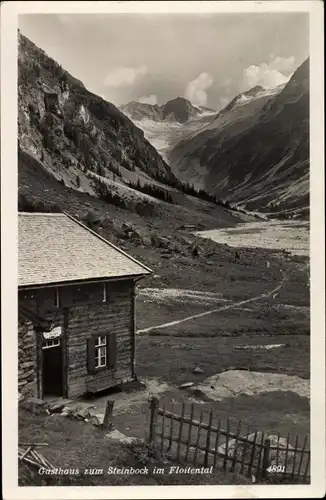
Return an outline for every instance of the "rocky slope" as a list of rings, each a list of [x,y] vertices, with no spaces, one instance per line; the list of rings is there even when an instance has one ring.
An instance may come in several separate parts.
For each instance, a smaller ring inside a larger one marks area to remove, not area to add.
[[[24,36],[19,35],[18,136],[18,174],[19,210],[32,211],[66,211],[119,245],[133,244],[171,250],[175,248],[179,238],[184,252],[190,252],[196,237],[190,234],[186,240],[182,235],[185,227],[190,224],[196,229],[232,226],[243,219],[245,215],[233,212],[214,203],[193,197],[178,189],[179,183],[169,167],[136,126],[112,104],[89,92],[82,83],[69,74]]]
[[[236,97],[218,114],[199,130],[195,131],[177,144],[171,151],[166,153],[166,157],[178,178],[190,180],[198,186],[211,190],[219,196],[244,205],[249,209],[281,212],[285,210],[294,211],[309,210],[309,60],[306,60],[295,72],[288,83],[284,87],[268,90],[257,87]]]
[[[206,108],[193,106],[189,100],[181,97],[177,97],[160,106],[142,103],[134,101],[120,107],[121,111],[131,118],[131,120],[136,121],[147,119],[159,122],[165,120],[180,123],[184,123],[194,117],[202,114],[208,111],[212,111]]]
[[[174,182],[175,178],[171,170],[154,148],[144,137],[143,132],[139,129],[120,111],[112,104],[89,92],[82,83],[74,78],[24,36],[20,34],[18,68],[19,74],[18,97],[18,116],[19,148],[34,157],[58,180],[73,188],[94,194],[91,175],[96,174],[111,179],[115,176],[122,180],[136,175],[146,178],[154,178],[164,183]]]

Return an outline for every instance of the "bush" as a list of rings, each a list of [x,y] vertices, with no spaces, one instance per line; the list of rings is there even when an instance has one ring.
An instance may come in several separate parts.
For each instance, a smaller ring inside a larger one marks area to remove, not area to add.
[[[86,215],[82,220],[85,224],[87,226],[91,229],[93,229],[97,226],[99,221],[98,220],[94,213],[92,211],[88,211]]]
[[[122,175],[120,171],[119,167],[116,166],[111,163],[110,162],[109,168],[111,172],[112,172],[119,177],[122,177]]]
[[[97,171],[98,169],[98,175],[103,176],[101,177],[106,177],[106,171],[104,167],[102,166],[104,165],[99,165]]]
[[[154,463],[161,458],[160,453],[158,447],[153,444],[148,443],[138,439],[126,445],[132,452],[135,458],[135,462],[137,465],[137,467],[142,467],[147,466]]]
[[[135,203],[132,209],[134,209],[138,215],[144,216],[146,217],[153,216],[155,210],[155,206],[154,203],[152,203],[146,200],[143,200],[145,201]]]

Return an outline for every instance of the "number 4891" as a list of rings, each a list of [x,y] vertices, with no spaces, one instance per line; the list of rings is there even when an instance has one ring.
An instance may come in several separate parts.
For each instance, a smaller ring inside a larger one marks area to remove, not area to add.
[[[282,473],[285,472],[285,466],[281,465],[275,466],[277,465],[272,465],[267,468],[267,472],[273,473],[282,472]]]

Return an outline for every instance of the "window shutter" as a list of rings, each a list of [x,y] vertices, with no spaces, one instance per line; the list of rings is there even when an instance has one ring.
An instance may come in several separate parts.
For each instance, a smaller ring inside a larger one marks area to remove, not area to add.
[[[94,336],[88,339],[87,340],[87,363],[88,373],[95,373],[95,341],[96,337]]]
[[[108,368],[115,368],[116,364],[116,333],[111,333],[111,334],[107,336],[107,347],[108,345],[107,354],[107,364]]]

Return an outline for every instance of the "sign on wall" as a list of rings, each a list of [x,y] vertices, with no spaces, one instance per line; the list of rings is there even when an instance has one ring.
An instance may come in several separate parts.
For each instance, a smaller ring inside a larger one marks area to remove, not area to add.
[[[61,326],[53,328],[50,332],[43,332],[43,336],[45,340],[53,339],[61,336],[62,332],[62,328]]]

